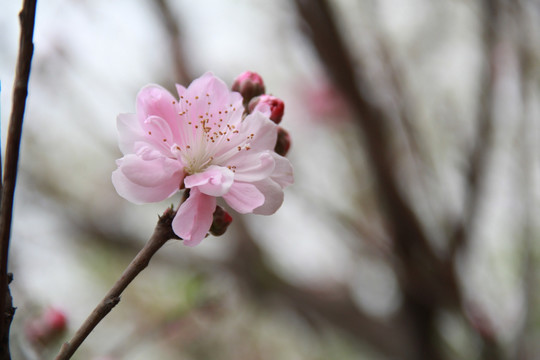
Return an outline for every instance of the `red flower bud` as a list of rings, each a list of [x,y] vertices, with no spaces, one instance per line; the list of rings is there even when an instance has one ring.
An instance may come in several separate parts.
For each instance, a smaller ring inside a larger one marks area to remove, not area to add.
[[[209,231],[212,235],[217,236],[223,235],[232,221],[233,220],[230,214],[225,211],[224,209],[219,206],[217,206],[214,212],[213,217],[213,222]]]
[[[259,74],[250,71],[246,71],[238,76],[234,81],[232,86],[232,90],[238,92],[242,95],[244,100],[244,104],[246,104],[253,98],[257,96],[265,93],[265,86],[262,78]]]
[[[280,99],[276,97],[269,95],[264,94],[259,96],[252,99],[249,104],[248,107],[249,114],[255,111],[259,111],[266,115],[273,121],[277,124],[281,122],[284,112],[284,102]]]
[[[277,140],[274,151],[278,154],[282,156],[286,156],[290,148],[291,144],[290,136],[289,136],[288,132],[281,127],[278,127],[278,133]]]

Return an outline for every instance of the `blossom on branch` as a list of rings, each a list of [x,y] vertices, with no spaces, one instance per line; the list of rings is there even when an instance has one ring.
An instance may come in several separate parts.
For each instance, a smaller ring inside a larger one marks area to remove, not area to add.
[[[112,181],[118,193],[127,200],[136,203],[158,202],[168,198],[184,188],[189,189],[189,197],[181,204],[172,223],[173,231],[189,246],[198,245],[207,234],[212,224],[217,197],[222,197],[229,206],[240,213],[272,214],[281,206],[283,199],[283,188],[293,183],[292,167],[288,160],[274,151],[278,134],[278,126],[259,110],[245,116],[242,95],[229,90],[225,83],[209,72],[192,82],[188,88],[177,85],[178,99],[158,85],[148,85],[138,93],[135,114],[122,114],[118,116],[119,146],[125,156],[117,161],[118,169],[113,172]]]

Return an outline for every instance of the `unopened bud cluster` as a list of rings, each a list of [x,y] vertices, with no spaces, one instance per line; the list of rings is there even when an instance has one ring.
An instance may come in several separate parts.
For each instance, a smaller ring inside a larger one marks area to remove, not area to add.
[[[253,113],[258,111],[265,115],[276,124],[280,123],[284,114],[284,103],[281,99],[265,93],[265,85],[261,76],[255,72],[247,71],[238,76],[234,81],[231,87],[233,91],[239,92],[242,96],[245,109],[245,115]],[[213,218],[209,233],[215,236],[223,235],[233,220],[230,214],[220,206],[217,206],[213,214]],[[279,126],[277,128],[277,139],[274,151],[279,155],[286,156],[291,144],[289,133]],[[189,196],[189,188],[184,195],[184,202]]]
[[[275,123],[279,125],[283,117],[285,105],[282,100],[274,96],[265,93],[265,86],[262,78],[258,73],[247,71],[237,77],[234,81],[231,89],[238,92],[243,96],[244,102],[247,106],[246,110],[248,114],[259,111],[269,117]],[[274,151],[281,156],[286,156],[291,146],[291,141],[288,132],[281,127],[278,127],[278,137]]]

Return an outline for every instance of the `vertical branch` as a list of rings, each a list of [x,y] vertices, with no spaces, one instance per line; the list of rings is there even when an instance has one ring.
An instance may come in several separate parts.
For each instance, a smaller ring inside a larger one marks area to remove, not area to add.
[[[368,83],[366,72],[353,65],[347,47],[339,33],[328,2],[324,0],[311,1],[303,0],[295,0],[298,10],[308,28],[310,37],[320,59],[337,86],[341,88],[356,113],[356,121],[365,141],[367,157],[370,161],[377,186],[376,190],[389,226],[395,254],[398,260],[394,265],[399,278],[404,297],[403,307],[408,316],[413,346],[416,352],[413,358],[437,360],[444,358],[437,337],[437,312],[443,308],[457,309],[461,304],[461,292],[458,286],[453,268],[449,268],[435,253],[420,220],[401,191],[395,172],[395,159],[393,155],[390,128],[392,121],[391,115],[382,107],[371,99],[372,94],[359,88],[356,81],[357,75],[361,83]]]
[[[518,2],[515,13],[517,17],[515,21],[520,24],[518,31],[520,45],[517,51],[519,57],[522,104],[523,108],[521,130],[520,136],[522,140],[519,147],[521,163],[521,177],[520,182],[522,203],[524,213],[522,217],[523,226],[522,233],[522,265],[521,270],[522,276],[523,298],[522,315],[523,321],[516,333],[516,344],[515,359],[522,360],[532,359],[535,355],[531,349],[535,338],[530,334],[535,332],[535,322],[538,312],[535,303],[539,289],[538,264],[538,254],[536,240],[535,222],[534,185],[534,173],[536,169],[538,142],[537,103],[538,95],[540,94],[539,79],[536,69],[540,59],[534,50],[533,46],[538,40],[538,34],[532,31],[531,20],[525,15],[528,8]],[[540,8],[536,7],[535,20],[539,18]]]
[[[164,26],[169,36],[170,40],[169,39],[174,62],[175,82],[180,83],[190,83],[192,79],[186,68],[181,43],[182,38],[180,29],[167,0],[157,0],[155,4],[164,22]]]
[[[520,149],[521,167],[522,171],[520,180],[522,204],[524,213],[522,217],[522,264],[521,268],[523,288],[523,299],[522,312],[523,322],[521,326],[517,331],[516,342],[516,351],[515,358],[521,360],[531,359],[528,348],[529,342],[528,333],[534,318],[534,300],[538,287],[538,278],[536,274],[536,264],[534,244],[533,215],[532,172],[530,168],[533,163],[534,156],[532,156],[536,134],[531,130],[536,130],[534,126],[531,126],[531,116],[529,111],[525,110],[523,115],[521,127],[521,135],[523,139],[520,145]],[[526,78],[522,76],[523,105],[525,109],[529,106],[533,96],[530,94],[535,85],[532,85],[534,77]],[[528,73],[530,69],[522,69],[522,74]]]
[[[5,157],[5,165],[0,208],[0,310],[3,316],[0,322],[0,358],[9,360],[9,329],[14,311],[11,305],[11,297],[9,293],[7,269],[14,193],[16,181],[22,127],[28,89],[28,84],[34,47],[33,40],[36,6],[37,0],[24,0],[23,8],[19,15],[21,30],[19,49],[13,92],[13,103],[8,132]]]
[[[453,261],[459,250],[468,243],[470,234],[476,220],[481,195],[481,191],[487,167],[488,158],[491,152],[494,134],[493,119],[493,101],[496,78],[496,65],[497,60],[495,52],[496,34],[498,22],[498,0],[486,0],[482,2],[483,18],[483,49],[485,56],[485,64],[481,79],[480,106],[477,119],[476,137],[474,147],[469,157],[469,167],[466,175],[468,184],[465,197],[465,206],[463,219],[455,229],[449,245],[449,258]]]
[[[449,240],[448,252],[446,261],[450,269],[455,269],[457,265],[457,255],[470,243],[474,228],[478,217],[483,188],[485,184],[489,158],[492,151],[495,133],[494,118],[494,103],[495,89],[498,78],[498,65],[499,60],[496,51],[499,27],[501,23],[501,9],[502,3],[498,0],[484,0],[480,2],[482,14],[482,36],[485,61],[480,80],[480,97],[476,128],[476,137],[473,149],[469,157],[469,167],[466,175],[467,185],[465,197],[465,207],[462,219],[454,229]],[[492,360],[501,359],[503,355],[496,338],[492,331],[485,331],[478,327],[474,319],[468,318],[472,322],[471,327],[476,331],[482,346],[481,358]]]

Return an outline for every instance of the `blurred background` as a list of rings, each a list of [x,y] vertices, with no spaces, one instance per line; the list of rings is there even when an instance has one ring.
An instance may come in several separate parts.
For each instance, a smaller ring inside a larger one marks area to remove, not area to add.
[[[135,111],[135,95],[146,83],[157,83],[172,89],[210,71],[228,83],[246,69],[260,73],[268,92],[286,101],[283,125],[290,133],[293,145],[288,156],[294,166],[296,183],[286,190],[284,206],[271,217],[233,214],[234,222],[223,237],[209,237],[194,249],[170,240],[124,294],[120,303],[84,343],[75,359],[265,359],[540,359],[539,221],[540,179],[540,4],[535,0],[378,0],[248,0],[151,0],[83,1],[51,0],[38,3],[34,41],[35,49],[24,128],[10,254],[11,287],[17,312],[11,330],[13,359],[50,359],[76,330],[152,233],[158,214],[179,201],[179,195],[159,204],[133,205],[116,194],[110,179],[118,157],[116,114]],[[5,143],[19,33],[17,17],[21,2],[4,0],[0,14],[1,144]],[[36,326],[48,326],[52,334],[36,335]]]

